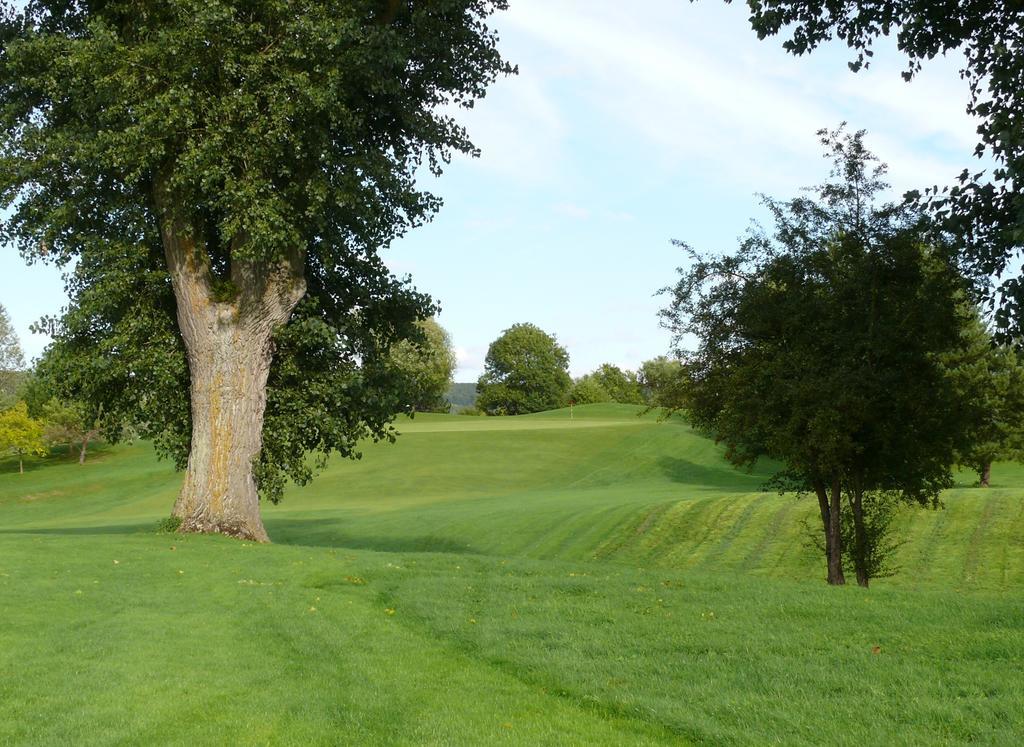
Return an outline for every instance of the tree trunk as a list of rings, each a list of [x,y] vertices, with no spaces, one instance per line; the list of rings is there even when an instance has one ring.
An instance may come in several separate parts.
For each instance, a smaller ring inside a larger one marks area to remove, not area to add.
[[[79,455],[79,465],[84,465],[87,451],[87,447],[89,442],[88,436],[83,436],[82,443]]]
[[[839,507],[835,500],[838,489],[838,484],[834,485],[831,505],[828,489],[824,483],[816,481],[812,485],[818,500],[825,541],[825,553],[827,565],[827,582],[831,585],[845,585],[841,559],[841,536],[839,530]]]
[[[980,486],[984,488],[990,487],[991,473],[991,469],[992,465],[991,461],[985,461],[982,465],[980,472]]]
[[[23,460],[19,455],[19,474],[23,474],[24,473],[23,464]]]
[[[176,300],[178,322],[189,362],[192,427],[191,447],[184,482],[172,514],[182,519],[180,531],[223,534],[261,542],[270,541],[260,517],[258,492],[252,468],[261,451],[267,382],[273,353],[272,335],[286,321],[305,292],[303,252],[297,252],[278,263],[231,262],[229,301],[215,297],[209,258],[196,230],[182,221],[176,207],[158,189],[157,202],[162,214],[161,233]]]
[[[830,547],[830,553],[828,559],[828,583],[834,585],[845,585],[845,578],[842,565],[841,511],[841,485],[839,479],[834,479],[831,489],[829,521]]]
[[[252,473],[252,463],[261,450],[263,417],[266,400],[265,388],[271,360],[269,335],[240,334],[236,324],[225,324],[208,339],[188,347],[191,385],[192,440],[185,480],[172,514],[182,517],[182,531],[215,532],[263,542],[269,541],[260,517],[257,488]]]
[[[854,490],[850,501],[854,523],[854,562],[858,585],[865,588],[869,586],[869,573],[867,561],[868,551],[868,543],[863,508],[863,492],[858,486]]]
[[[829,560],[831,557],[831,549],[830,512],[829,500],[826,486],[820,482],[813,482],[812,484],[818,501],[820,514],[822,521],[822,526],[825,543],[825,556],[827,568],[830,569]],[[832,583],[831,574],[829,571],[828,578],[829,583]]]

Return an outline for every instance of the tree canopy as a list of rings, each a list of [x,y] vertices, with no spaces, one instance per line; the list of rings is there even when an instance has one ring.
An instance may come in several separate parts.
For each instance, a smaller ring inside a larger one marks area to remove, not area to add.
[[[601,365],[587,376],[591,377],[602,389],[608,393],[609,401],[628,404],[642,404],[643,400],[636,373],[632,371],[622,369],[612,364],[606,363]]]
[[[19,402],[12,407],[0,413],[0,453],[13,454],[17,456],[19,464],[19,473],[24,471],[23,463],[24,457],[30,455],[45,456],[47,452],[43,437],[43,423],[30,417],[25,402]]]
[[[441,0],[401,3],[388,0],[268,0],[256,4],[200,0],[91,3],[41,0],[19,6],[5,4],[0,24],[0,206],[10,211],[0,224],[0,238],[18,247],[29,261],[43,260],[67,267],[70,305],[61,318],[42,321],[55,340],[41,368],[67,397],[103,409],[105,436],[116,440],[124,423],[132,422],[180,467],[189,467],[175,511],[187,531],[217,531],[265,540],[255,495],[278,501],[287,478],[304,485],[317,465],[306,453],[354,455],[359,438],[393,438],[389,422],[407,404],[386,352],[435,310],[430,299],[387,271],[376,251],[435,213],[440,201],[415,183],[421,167],[439,173],[452,154],[476,152],[451,107],[470,106],[496,76],[513,71],[500,57],[487,17],[506,6],[505,0]]]
[[[565,406],[572,382],[568,372],[569,357],[565,348],[558,344],[556,339],[533,324],[519,323],[505,330],[489,347],[485,360],[485,369],[477,384],[477,407],[491,415],[515,415],[542,411]]]
[[[682,403],[685,392],[685,379],[681,364],[678,360],[664,355],[643,362],[638,372],[638,381],[644,401],[648,406],[672,408]]]
[[[456,358],[449,333],[432,317],[418,324],[419,338],[400,341],[392,347],[389,355],[391,364],[397,368],[407,391],[406,398],[412,411],[446,412],[451,408],[445,397],[452,385],[452,378],[456,365]]]
[[[993,462],[1024,459],[1024,371],[1019,352],[1009,345],[995,344],[980,312],[973,308],[968,310],[969,320],[961,330],[962,346],[942,356],[940,361],[957,392],[955,402],[970,404],[961,411],[961,417],[969,424],[970,436],[968,444],[958,455],[958,463],[977,472],[981,486],[989,487]]]
[[[709,256],[690,251],[693,261],[669,293],[662,320],[673,333],[687,378],[685,406],[693,422],[725,443],[730,460],[746,465],[766,455],[787,465],[778,478],[780,486],[813,492],[818,497],[830,582],[843,584],[841,514],[849,509],[856,524],[854,558],[859,583],[867,584],[872,568],[871,523],[865,512],[882,492],[916,503],[934,503],[950,482],[958,448],[966,442],[966,422],[938,356],[960,347],[966,284],[927,221],[906,205],[878,204],[884,170],[863,145],[863,133],[821,132],[823,144],[833,161],[832,179],[805,196],[784,202],[765,200],[776,222],[772,234],[755,229],[732,255]],[[694,350],[684,347],[691,334],[700,341]]]
[[[972,262],[974,272],[1001,278],[990,299],[996,304],[995,322],[1005,342],[1018,335],[1024,326],[1024,283],[1015,261],[1024,246],[1024,95],[1020,81],[1024,71],[1024,47],[1021,43],[1022,9],[1020,2],[994,2],[990,0],[963,0],[936,2],[921,0],[881,0],[873,3],[856,0],[748,0],[750,23],[760,38],[784,34],[783,48],[796,55],[808,53],[831,38],[839,38],[857,53],[850,66],[854,72],[870,64],[873,43],[879,36],[892,36],[909,61],[904,76],[909,81],[927,60],[953,51],[964,55],[963,77],[970,85],[971,97],[966,110],[979,119],[976,156],[990,155],[997,165],[991,174],[966,168],[952,187],[926,190],[937,215],[958,240],[961,253]]]
[[[579,405],[602,403],[613,401],[610,393],[591,375],[585,375],[576,380],[573,384],[569,396],[572,404]]]
[[[634,371],[624,370],[614,364],[606,363],[580,378],[574,383],[570,397],[575,404],[582,404],[602,402],[612,402],[628,404],[642,404],[644,400],[637,375]]]

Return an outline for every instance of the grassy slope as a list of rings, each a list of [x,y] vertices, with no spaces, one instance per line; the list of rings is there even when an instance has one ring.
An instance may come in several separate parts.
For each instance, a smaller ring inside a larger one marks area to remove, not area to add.
[[[1023,730],[1024,534],[1019,467],[997,467],[994,488],[950,491],[945,512],[909,511],[901,518],[903,573],[867,592],[823,588],[819,559],[804,540],[812,504],[758,492],[767,472],[745,475],[727,467],[715,446],[678,423],[659,423],[625,406],[589,406],[519,419],[417,416],[396,445],[369,445],[363,461],[334,464],[318,481],[264,512],[275,546],[260,547],[214,538],[157,536],[149,530],[172,502],[179,479],[143,445],[109,450],[83,468],[57,460],[0,476],[0,708],[0,741],[226,741],[292,743],[567,743],[759,742],[1009,741]]]

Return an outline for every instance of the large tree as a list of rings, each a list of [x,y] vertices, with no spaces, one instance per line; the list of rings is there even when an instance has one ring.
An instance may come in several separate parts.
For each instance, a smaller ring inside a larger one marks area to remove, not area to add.
[[[674,335],[687,378],[683,404],[695,425],[707,429],[726,444],[729,459],[746,465],[765,455],[786,464],[779,485],[813,493],[818,499],[830,584],[844,584],[842,518],[849,511],[854,529],[852,554],[859,584],[867,585],[873,568],[873,521],[867,514],[883,494],[916,503],[936,503],[940,490],[951,484],[951,467],[966,438],[966,425],[953,387],[937,358],[961,345],[963,279],[944,255],[926,221],[905,206],[878,203],[884,170],[864,147],[861,134],[821,133],[834,165],[831,179],[808,195],[784,202],[766,200],[776,224],[771,234],[755,229],[731,256],[692,255],[694,261],[673,288],[662,319]],[[692,335],[700,344],[694,349],[685,348]]]
[[[27,257],[74,265],[67,282],[72,303],[61,320],[47,320],[56,342],[47,365],[74,397],[101,405],[109,437],[131,419],[187,472],[174,510],[184,531],[217,532],[266,541],[257,495],[279,499],[286,478],[303,484],[313,476],[307,452],[352,454],[359,437],[390,437],[390,419],[403,406],[394,372],[386,364],[387,350],[434,310],[429,299],[389,274],[376,252],[400,234],[430,217],[439,201],[415,186],[421,168],[438,172],[452,154],[474,152],[466,133],[451,116],[452,105],[471,106],[495,77],[508,71],[485,19],[506,0],[184,0],[85,2],[34,0],[4,6],[0,35],[0,200],[8,213],[1,234]]]
[[[485,360],[485,369],[477,384],[477,407],[492,415],[516,415],[558,408],[567,405],[572,381],[568,373],[569,356],[565,348],[558,344],[556,338],[530,323],[519,323],[505,330],[489,347]]]
[[[873,44],[879,36],[891,36],[909,61],[903,78],[910,80],[928,60],[945,53],[963,54],[961,74],[971,87],[967,111],[977,117],[979,140],[974,155],[991,157],[997,166],[990,174],[964,169],[953,187],[926,190],[933,208],[959,242],[961,251],[981,274],[999,276],[1000,280],[988,297],[996,306],[997,331],[1005,342],[1020,334],[1024,324],[1024,280],[1019,271],[1019,257],[1024,246],[1024,92],[1021,82],[1024,71],[1024,5],[1018,0],[872,0],[747,0],[752,26],[760,38],[783,34],[783,48],[795,55],[804,55],[830,39],[839,38],[856,53],[849,67],[856,72],[870,64]]]

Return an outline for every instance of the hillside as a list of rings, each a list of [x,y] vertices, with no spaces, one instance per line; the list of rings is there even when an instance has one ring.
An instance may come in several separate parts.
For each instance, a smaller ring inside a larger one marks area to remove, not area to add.
[[[0,742],[111,741],[230,741],[243,729],[253,742],[292,743],[761,743],[884,742],[1009,742],[1024,729],[1024,603],[1024,469],[1000,464],[991,489],[971,488],[972,475],[945,496],[944,511],[908,510],[900,517],[902,573],[867,590],[826,588],[820,559],[806,538],[816,510],[810,501],[760,492],[771,465],[749,474],[732,470],[716,446],[679,421],[661,422],[626,405],[595,405],[513,419],[423,415],[402,423],[398,444],[367,444],[362,461],[336,461],[310,488],[290,490],[281,506],[264,506],[271,547],[214,538],[154,534],[154,525],[169,510],[180,478],[144,444],[104,449],[85,468],[57,459],[31,464],[23,477],[0,464],[0,594],[7,618],[0,630],[0,700],[11,717],[0,720]]]
[[[638,418],[638,406],[607,404],[574,408],[573,421],[566,410],[512,418],[472,418],[424,414],[401,424],[398,444],[367,444],[361,461],[338,460],[307,489],[291,489],[282,505],[263,507],[266,523],[276,543],[321,544],[384,550],[407,549],[430,551],[458,548],[478,554],[570,560],[616,560],[634,564],[772,575],[797,580],[817,580],[822,569],[806,537],[817,507],[813,502],[760,491],[772,469],[768,464],[750,474],[733,469],[722,457],[720,448],[682,423],[660,423],[653,414]],[[945,510],[907,509],[897,529],[906,541],[896,559],[903,572],[880,585],[1005,589],[1024,585],[1024,501],[1019,499],[1024,470],[1018,465],[998,465],[992,489],[971,488],[975,476],[964,473],[960,488],[944,495]],[[116,524],[126,531],[145,531],[169,510],[179,479],[168,466],[156,460],[147,444],[109,450],[85,468],[63,463],[35,467],[24,479],[0,478],[0,505],[6,527]]]
[[[451,385],[448,391],[445,395],[445,399],[452,405],[452,409],[456,412],[461,409],[475,405],[477,395],[475,382],[462,383],[456,382]]]

